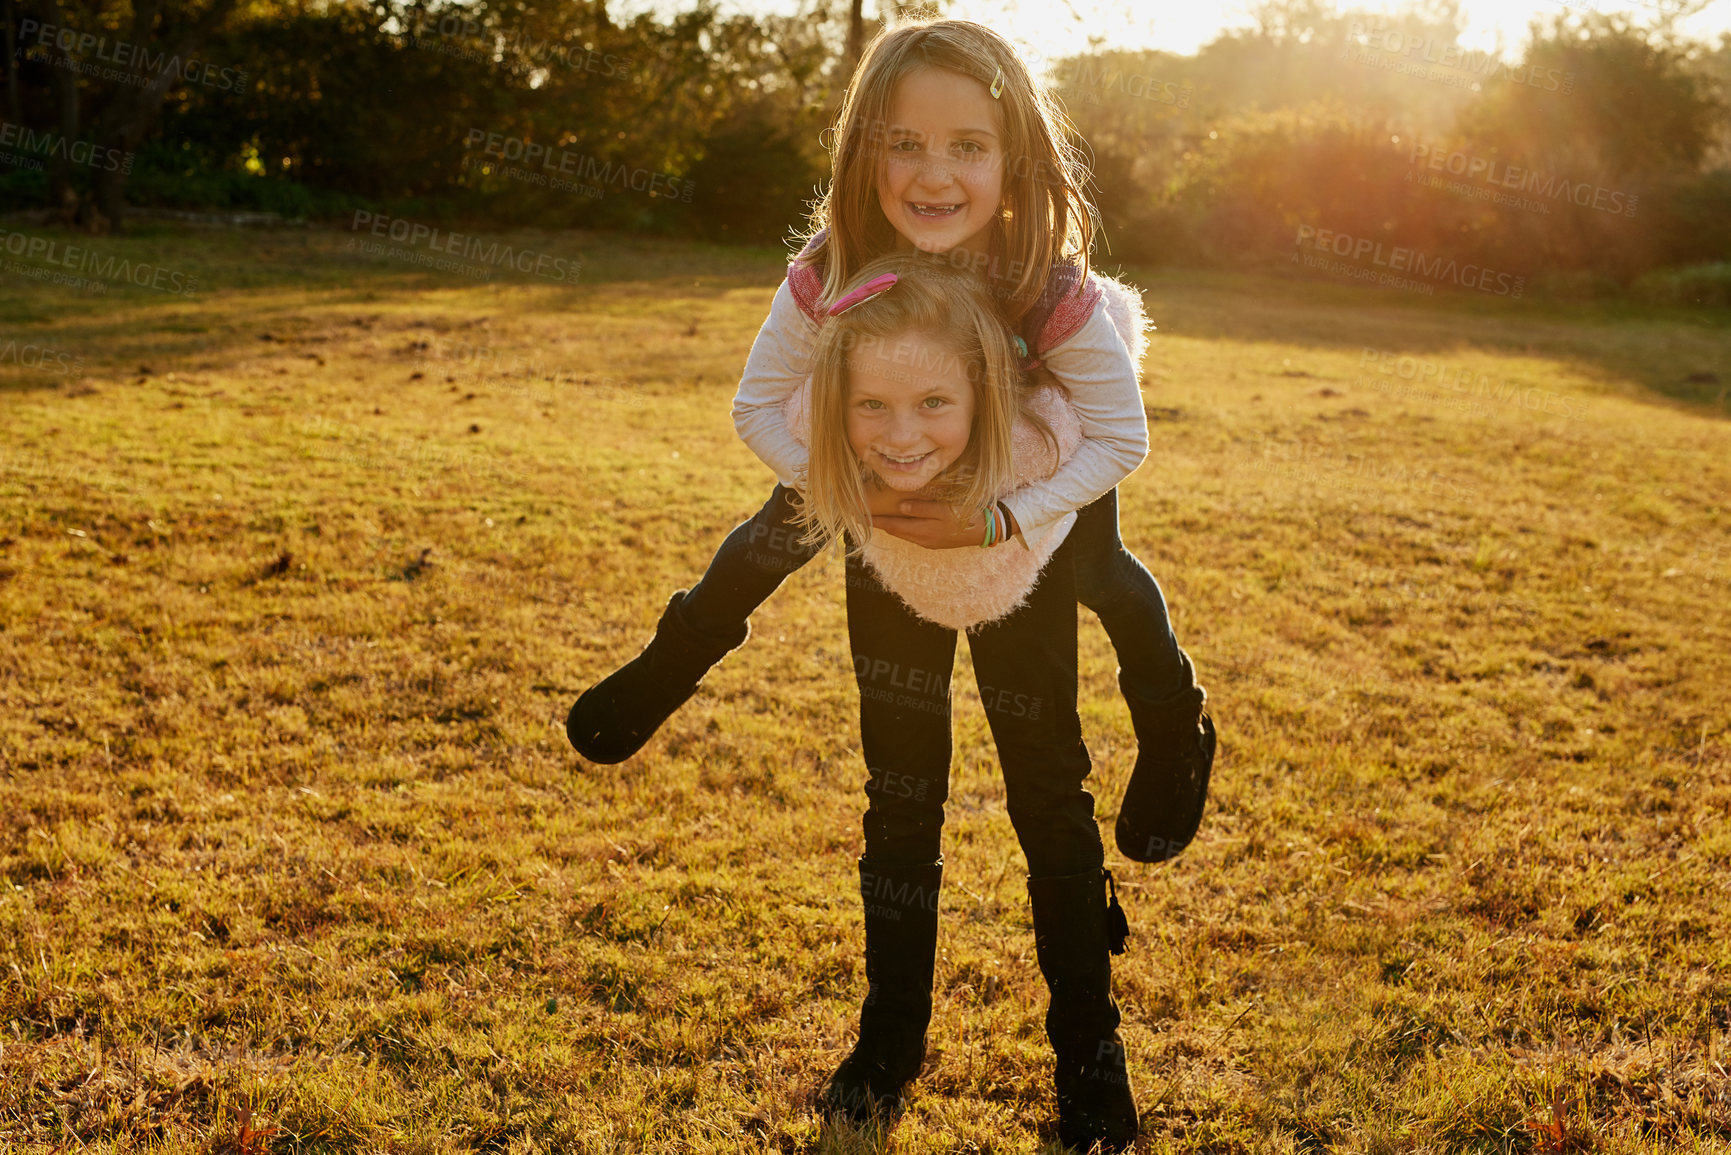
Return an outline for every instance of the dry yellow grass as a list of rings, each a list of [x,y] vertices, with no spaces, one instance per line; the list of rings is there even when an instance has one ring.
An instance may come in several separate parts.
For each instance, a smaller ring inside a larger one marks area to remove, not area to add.
[[[160,231],[107,246],[200,274],[196,300],[124,288],[96,298],[11,277],[0,285],[0,335],[82,357],[84,380],[0,361],[0,1144],[19,1151],[869,1151],[872,1137],[824,1133],[808,1099],[848,1046],[863,982],[853,869],[863,792],[839,572],[810,566],[759,612],[751,641],[632,763],[588,768],[565,745],[561,721],[573,694],[639,648],[663,605],[770,484],[727,418],[733,382],[778,278],[778,254],[579,235],[517,238],[586,262],[576,287],[519,277],[492,286],[344,252],[342,235]],[[1136,938],[1116,971],[1149,1152],[1705,1151],[1731,1148],[1731,775],[1725,726],[1731,670],[1731,436],[1718,382],[1731,379],[1731,332],[1722,318],[1463,302],[1417,304],[1358,289],[1161,273],[1140,278],[1161,331],[1149,361],[1154,456],[1123,488],[1124,536],[1162,581],[1212,698],[1224,745],[1199,843],[1172,867],[1118,869]],[[1053,1109],[1022,867],[967,662],[957,662],[957,745],[931,1061],[890,1151],[1051,1151]],[[1136,752],[1103,631],[1083,612],[1083,708],[1101,820],[1108,822]],[[1487,377],[1493,398],[1411,394],[1383,352]]]

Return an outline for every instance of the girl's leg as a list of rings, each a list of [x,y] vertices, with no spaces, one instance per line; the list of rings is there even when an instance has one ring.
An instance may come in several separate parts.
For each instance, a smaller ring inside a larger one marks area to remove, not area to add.
[[[802,531],[793,502],[794,491],[778,484],[767,502],[755,515],[738,525],[723,542],[701,580],[685,594],[681,608],[686,621],[698,632],[722,638],[732,636],[789,575],[815,557],[819,547],[799,544]]]
[[[862,752],[868,769],[868,808],[864,817],[865,855],[876,862],[931,863],[941,859],[940,837],[951,755],[950,685],[956,641],[955,631],[921,620],[892,592],[883,586],[859,558],[849,558],[847,566],[847,607],[850,642],[860,698]]]
[[[1122,911],[1107,904],[1103,848],[1093,814],[1093,799],[1082,785],[1090,769],[1077,711],[1076,613],[1070,541],[1056,552],[1022,609],[969,637],[981,695],[1005,773],[1007,808],[1029,863],[1028,885],[1036,938],[1036,954],[1051,995],[1045,1024],[1054,1050],[1060,1141],[1077,1149],[1125,1150],[1138,1135],[1138,1117],[1118,1029],[1121,1014],[1111,995],[1110,953],[1123,951]]]
[[[954,657],[955,633],[918,619],[855,558],[846,567],[849,632],[861,700],[862,749],[868,769],[865,853],[858,865],[864,917],[868,990],[861,1012],[858,1042],[826,1086],[821,1100],[827,1109],[857,1123],[900,1109],[903,1089],[919,1074],[930,1015],[941,872],[940,841],[950,753],[949,681]]]
[[[743,643],[749,633],[748,616],[794,571],[815,555],[816,548],[802,545],[789,490],[779,484],[761,510],[729,533],[697,587],[672,595],[649,645],[636,658],[582,694],[568,716],[568,735],[575,749],[594,762],[617,763],[634,755],[668,717],[694,693],[701,679],[720,658]]]
[[[1077,710],[1077,627],[1072,545],[1068,540],[1054,554],[1021,609],[968,635],[981,698],[1003,767],[1008,811],[1033,876],[1064,875],[1102,867],[1104,852],[1094,814],[1094,800],[1083,784],[1091,769]]]
[[[1098,616],[1117,652],[1123,678],[1144,698],[1155,700],[1169,698],[1188,688],[1194,680],[1190,661],[1176,640],[1163,594],[1156,579],[1121,542],[1117,488],[1081,509],[1068,541],[1076,544],[1076,585],[1078,600]]]
[[[1200,822],[1205,805],[1216,741],[1212,719],[1203,710],[1207,695],[1196,682],[1192,662],[1177,644],[1159,585],[1143,565],[1122,546],[1118,524],[1116,489],[1081,510],[1068,542],[1076,545],[1077,598],[1097,614],[1115,647],[1120,665],[1119,681],[1131,714],[1139,748],[1137,762],[1118,812],[1114,836],[1124,856],[1143,862],[1158,862],[1175,856],[1190,842]]]

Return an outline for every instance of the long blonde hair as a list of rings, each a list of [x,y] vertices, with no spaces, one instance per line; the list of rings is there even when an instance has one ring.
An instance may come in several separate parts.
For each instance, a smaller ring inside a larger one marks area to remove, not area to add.
[[[797,504],[805,542],[839,547],[845,534],[861,549],[872,534],[866,487],[873,474],[856,456],[848,438],[850,355],[912,334],[925,338],[945,354],[944,366],[963,370],[976,402],[967,450],[928,488],[957,512],[978,510],[995,502],[1016,486],[1011,438],[1017,416],[1028,418],[1055,447],[1055,434],[1028,404],[1036,388],[1057,383],[1049,374],[1037,377],[1022,370],[1014,337],[993,305],[986,285],[973,275],[953,270],[943,258],[917,252],[892,253],[863,266],[845,287],[848,292],[885,273],[896,273],[897,281],[888,291],[827,320],[820,330],[813,356],[809,400],[808,463]]]
[[[1091,176],[1084,156],[1074,143],[1075,129],[1046,85],[1036,80],[1014,45],[988,27],[965,20],[920,18],[883,30],[867,47],[846,92],[832,136],[832,180],[812,211],[806,240],[828,230],[806,259],[825,262],[824,299],[834,301],[868,261],[896,249],[896,233],[878,204],[877,181],[893,93],[902,77],[930,67],[972,78],[990,89],[1001,69],[1004,81],[997,103],[1002,115],[1003,199],[995,226],[1002,240],[1005,283],[997,287],[1003,315],[1013,323],[1038,299],[1054,263],[1073,261],[1085,277],[1098,214],[1085,189]]]

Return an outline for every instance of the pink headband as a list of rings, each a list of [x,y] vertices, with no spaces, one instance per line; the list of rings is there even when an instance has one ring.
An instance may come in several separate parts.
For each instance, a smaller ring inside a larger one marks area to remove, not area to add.
[[[894,273],[885,273],[870,280],[845,295],[829,308],[827,316],[834,317],[881,294],[897,283],[899,277]]]

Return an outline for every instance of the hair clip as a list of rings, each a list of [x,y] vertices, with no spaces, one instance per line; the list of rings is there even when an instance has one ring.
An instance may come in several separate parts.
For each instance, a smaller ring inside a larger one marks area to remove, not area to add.
[[[1000,98],[1005,82],[1005,75],[1000,65],[996,71],[995,77],[990,87],[990,93],[994,99]]]
[[[837,316],[881,294],[897,283],[899,277],[894,273],[886,273],[875,277],[846,294],[828,309],[828,316],[832,317]]]

